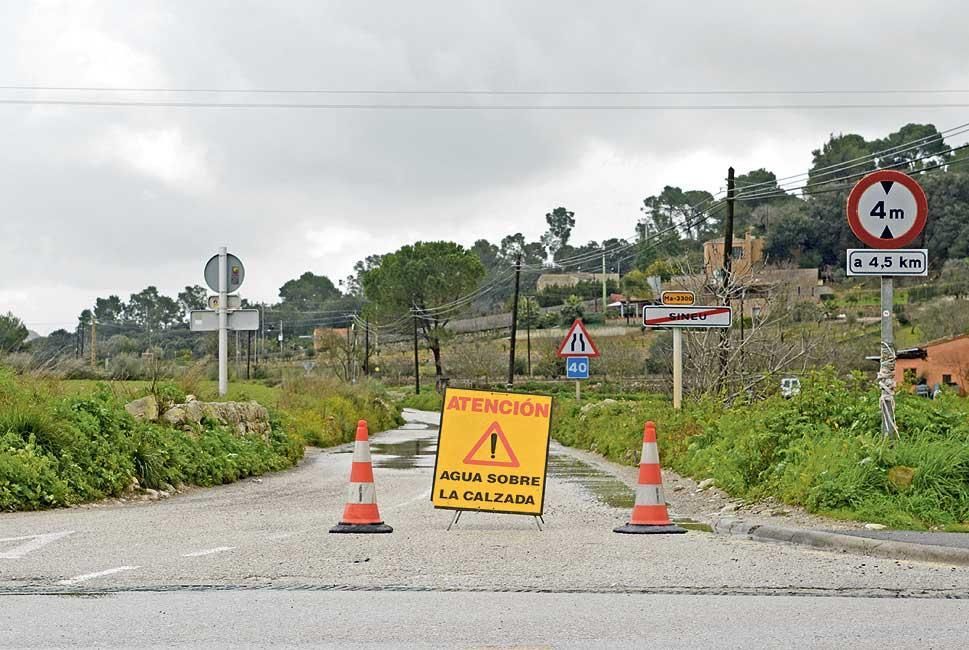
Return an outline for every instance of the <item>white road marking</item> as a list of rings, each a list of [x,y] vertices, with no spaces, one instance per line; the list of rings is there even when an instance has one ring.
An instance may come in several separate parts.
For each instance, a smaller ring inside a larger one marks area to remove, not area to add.
[[[414,497],[405,501],[388,507],[387,510],[394,510],[411,504],[418,501],[422,500],[426,500],[430,498],[430,490],[427,490]]]
[[[214,548],[198,551],[191,553],[183,554],[182,557],[197,557],[209,555],[231,550],[235,549],[237,547],[216,547]]]
[[[139,566],[122,566],[88,574],[84,574],[68,579],[60,581],[56,584],[68,586],[72,585],[92,579],[140,568]]]
[[[0,553],[0,559],[18,559],[29,553],[37,550],[58,539],[65,537],[74,533],[76,531],[65,531],[61,532],[5,538],[0,538],[0,545],[4,542],[12,542],[26,540],[31,540]]]

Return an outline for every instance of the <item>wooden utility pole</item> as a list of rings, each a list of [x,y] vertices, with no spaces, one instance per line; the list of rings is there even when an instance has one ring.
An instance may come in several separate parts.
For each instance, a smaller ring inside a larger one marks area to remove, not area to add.
[[[530,339],[531,321],[533,317],[532,310],[532,304],[531,299],[527,299],[528,311],[528,317],[526,323],[526,327],[527,337],[526,341],[527,349],[527,374],[530,379],[532,375],[531,354],[531,343]]]
[[[363,372],[365,376],[369,376],[370,372],[369,366],[370,346],[370,338],[369,319],[364,320],[365,326],[365,347],[363,365]]]
[[[512,386],[514,382],[517,329],[521,263],[522,257],[520,252],[517,258],[515,270],[515,283],[512,314],[509,363],[508,376],[508,385]]]
[[[416,308],[413,311],[414,315],[413,328],[414,369],[415,375],[415,394],[420,394],[419,360],[418,351],[418,318]]]
[[[735,192],[734,168],[729,166],[727,180],[727,212],[724,224],[724,237],[722,278],[722,289],[723,299],[726,306],[730,306],[730,294],[733,240]],[[726,378],[729,348],[729,327],[721,330],[720,338],[718,387],[722,388]]]
[[[607,292],[606,269],[606,256],[605,249],[603,249],[602,258],[602,311],[605,316],[607,310]]]

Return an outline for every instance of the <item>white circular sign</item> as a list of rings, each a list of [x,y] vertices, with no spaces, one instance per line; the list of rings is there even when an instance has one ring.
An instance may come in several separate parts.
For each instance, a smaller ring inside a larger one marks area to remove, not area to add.
[[[912,242],[923,230],[927,217],[927,203],[924,191],[916,181],[906,174],[893,170],[879,170],[866,176],[857,183],[849,194],[846,208],[849,225],[856,237],[871,247],[878,249],[900,248]]]

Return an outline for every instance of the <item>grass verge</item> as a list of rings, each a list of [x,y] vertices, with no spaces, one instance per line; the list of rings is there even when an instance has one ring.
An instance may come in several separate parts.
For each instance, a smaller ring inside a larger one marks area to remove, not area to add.
[[[750,500],[771,496],[814,512],[842,518],[882,523],[897,528],[965,530],[969,523],[969,402],[950,394],[931,401],[904,393],[897,395],[897,417],[901,438],[896,444],[888,444],[881,435],[877,393],[860,376],[843,379],[826,370],[802,379],[802,394],[788,401],[778,397],[726,409],[712,401],[695,402],[676,413],[666,399],[648,395],[580,403],[560,398],[552,433],[564,444],[593,450],[625,464],[639,463],[643,422],[653,419],[657,424],[663,465],[697,479],[714,478],[717,486],[734,496]]]
[[[305,444],[328,446],[352,440],[358,418],[367,419],[373,432],[401,424],[399,409],[377,384],[348,385],[332,380],[301,377],[288,380],[276,388],[254,383],[232,385],[227,400],[256,400],[269,408],[271,415],[270,436],[242,436],[210,422],[199,432],[188,433],[162,424],[135,420],[123,409],[126,402],[152,390],[161,402],[184,400],[185,390],[173,383],[60,381],[21,377],[0,366],[0,511],[37,509],[70,505],[124,494],[136,477],[141,487],[158,489],[181,484],[208,486],[291,467],[302,457]],[[215,387],[203,382],[191,388],[202,399],[215,399]]]

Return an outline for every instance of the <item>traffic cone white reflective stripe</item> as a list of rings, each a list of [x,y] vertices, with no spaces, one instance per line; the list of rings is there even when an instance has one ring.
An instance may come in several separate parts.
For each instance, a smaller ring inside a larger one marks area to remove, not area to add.
[[[339,524],[330,529],[330,533],[387,533],[392,532],[392,528],[384,524],[380,517],[377,504],[369,442],[368,429],[366,420],[360,420],[357,426],[347,499],[343,516]]]
[[[655,424],[650,421],[645,423],[641,461],[639,471],[638,484],[635,494],[635,503],[630,522],[624,526],[614,529],[615,532],[626,533],[685,533],[686,530],[674,524],[669,517],[662,484],[662,477],[656,438]]]

